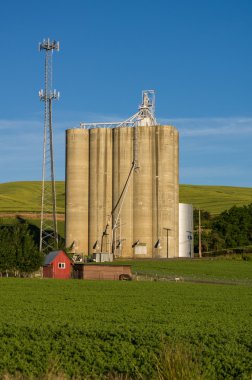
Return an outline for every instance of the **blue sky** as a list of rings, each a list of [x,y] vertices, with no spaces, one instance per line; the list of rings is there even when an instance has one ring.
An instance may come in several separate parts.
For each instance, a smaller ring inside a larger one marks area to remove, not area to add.
[[[64,163],[65,159],[64,132],[66,128],[77,127],[80,121],[97,121],[122,120],[135,113],[140,102],[142,89],[156,89],[156,116],[161,123],[171,123],[180,130],[180,183],[213,185],[252,186],[252,156],[251,152],[252,138],[252,2],[244,0],[179,0],[131,1],[98,0],[46,1],[11,1],[1,4],[0,23],[1,62],[0,79],[1,88],[0,97],[0,182],[41,179],[43,127],[43,106],[38,97],[38,90],[43,88],[43,75],[44,55],[38,52],[38,43],[48,37],[60,41],[61,51],[53,55],[54,75],[54,87],[61,92],[60,102],[54,102],[53,109],[56,179],[64,180]]]

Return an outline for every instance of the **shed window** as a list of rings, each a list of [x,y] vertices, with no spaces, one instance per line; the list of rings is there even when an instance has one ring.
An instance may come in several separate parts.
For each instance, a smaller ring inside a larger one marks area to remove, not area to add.
[[[65,263],[58,263],[58,268],[63,269],[65,269]]]

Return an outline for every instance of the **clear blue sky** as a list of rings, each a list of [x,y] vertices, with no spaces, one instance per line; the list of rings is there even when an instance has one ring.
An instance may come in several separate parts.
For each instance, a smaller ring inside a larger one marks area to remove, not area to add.
[[[38,90],[43,87],[43,75],[44,55],[38,52],[38,42],[47,37],[61,41],[61,51],[54,54],[54,87],[61,92],[60,102],[54,102],[55,163],[57,180],[64,180],[64,129],[78,126],[80,121],[105,121],[113,119],[121,120],[135,113],[140,102],[141,89],[156,89],[156,115],[159,121],[175,125],[180,130],[180,183],[219,185],[252,186],[252,25],[252,0],[246,0],[152,0],[118,1],[113,0],[27,1],[10,0],[1,4],[0,21],[1,64],[0,77],[0,182],[41,179],[43,127],[43,106],[38,97]]]

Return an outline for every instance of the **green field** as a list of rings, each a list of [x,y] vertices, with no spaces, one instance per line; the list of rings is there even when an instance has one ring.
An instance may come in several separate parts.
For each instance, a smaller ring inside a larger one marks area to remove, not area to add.
[[[235,260],[233,259],[217,258],[219,259],[196,259],[192,260],[188,259],[160,260],[144,260],[118,261],[118,265],[123,263],[132,265],[132,272],[136,274],[151,276],[155,278],[155,276],[173,280],[177,277],[180,277],[182,281],[206,281],[218,283],[226,283],[245,284],[252,285],[252,261]]]
[[[203,209],[215,214],[218,213],[235,205],[240,206],[252,203],[252,189],[250,188],[219,186],[180,185],[180,202],[185,203],[192,203],[194,207]],[[0,212],[23,212],[27,211],[40,212],[41,182],[12,182],[10,183],[4,183],[0,184]],[[57,210],[60,214],[64,212],[64,182],[56,182],[57,198]]]
[[[200,374],[200,379],[218,380],[239,379],[251,379],[252,367],[252,287],[243,285],[223,285],[140,281],[124,282],[102,281],[19,279],[4,279],[0,280],[0,378],[5,372],[17,378],[19,373],[25,378],[38,378],[46,373],[51,376],[61,372],[70,378],[94,379],[103,378],[109,374],[128,374],[127,379],[168,379],[168,377],[157,377],[157,360],[166,346],[172,353],[173,367],[188,367],[188,357],[193,364],[196,359]],[[194,375],[182,379],[194,379]]]
[[[0,184],[0,212],[39,212],[41,209],[41,182],[35,181],[31,182],[16,182],[4,183]],[[56,181],[57,203],[57,212],[62,213],[64,212],[64,203],[65,195],[64,182]]]
[[[250,188],[235,187],[223,186],[211,186],[189,185],[180,185],[180,202],[185,203],[189,203],[193,204],[195,208],[199,208],[211,212],[209,213],[218,214],[223,211],[230,208],[235,205],[238,206],[248,205],[248,204],[252,203],[252,189]]]

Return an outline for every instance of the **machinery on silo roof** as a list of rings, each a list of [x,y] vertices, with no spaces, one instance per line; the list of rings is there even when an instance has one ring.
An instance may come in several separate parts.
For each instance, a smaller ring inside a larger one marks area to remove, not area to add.
[[[87,129],[102,128],[106,128],[108,127],[113,128],[117,128],[127,126],[133,127],[137,125],[147,125],[152,126],[156,124],[155,113],[155,90],[142,90],[142,102],[139,107],[139,111],[129,118],[123,121],[115,122],[107,122],[89,123],[85,123],[81,122],[80,127]]]
[[[87,254],[93,251],[111,253],[116,256],[129,257],[166,257],[167,250],[164,243],[169,244],[170,257],[177,256],[178,248],[178,132],[173,126],[158,126],[155,117],[155,94],[153,90],[148,90],[142,92],[142,102],[137,113],[122,122],[100,123],[81,123],[81,128],[71,129],[66,132],[66,242],[68,246],[72,245],[77,254]],[[169,238],[166,243],[164,232],[165,227],[170,229]]]

